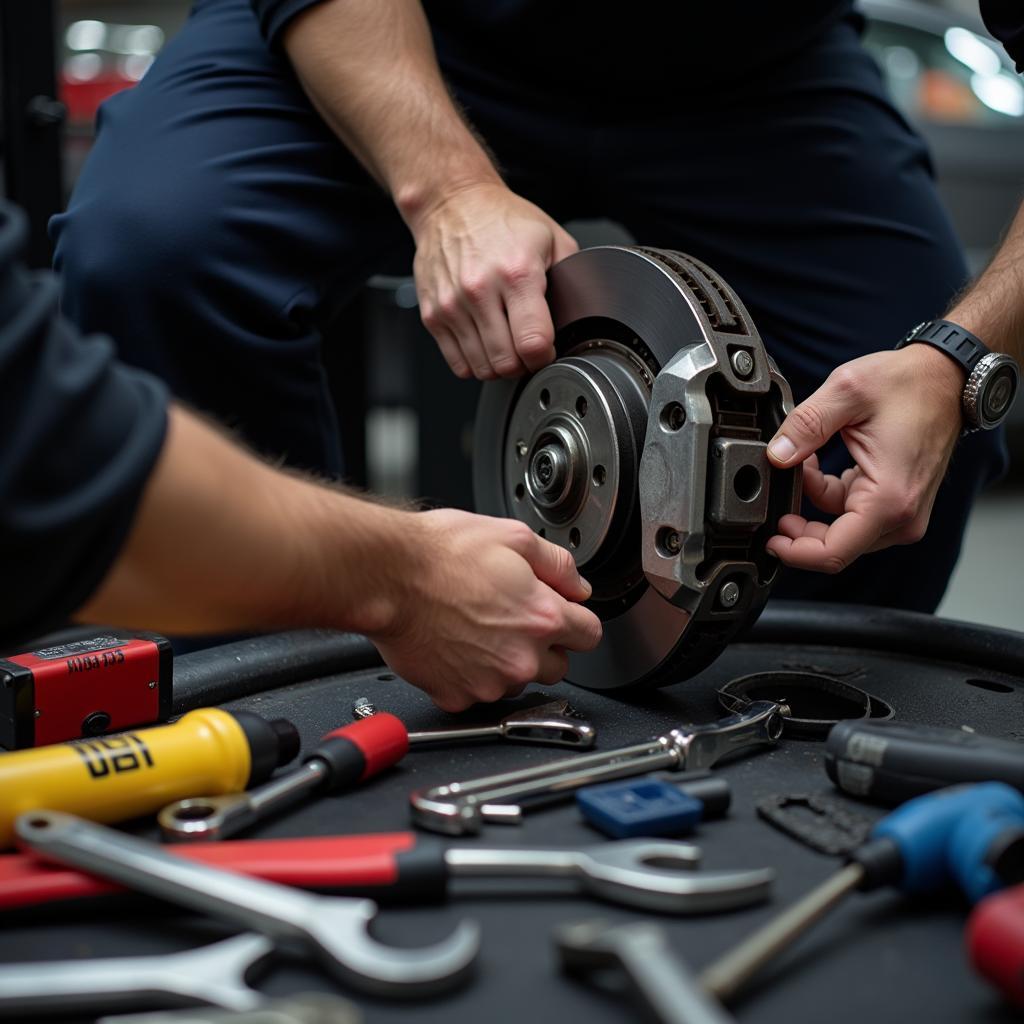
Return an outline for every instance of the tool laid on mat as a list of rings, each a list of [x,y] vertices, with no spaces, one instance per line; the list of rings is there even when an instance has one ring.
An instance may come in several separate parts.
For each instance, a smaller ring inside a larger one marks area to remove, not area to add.
[[[591,825],[608,836],[618,839],[645,836],[676,836],[691,833],[700,822],[722,817],[727,813],[731,800],[731,790],[727,781],[708,772],[692,772],[680,778],[668,773],[661,773],[627,781],[618,781],[580,789],[576,794],[577,805],[584,819]]]
[[[1007,999],[1018,1007],[1024,1008],[1024,885],[1017,885],[1003,891],[989,895],[978,904],[969,917],[965,933],[966,944],[971,962],[976,971],[1002,992]]]
[[[483,822],[520,823],[524,807],[512,802],[543,798],[569,797],[578,789],[595,783],[644,774],[660,769],[679,771],[708,768],[729,754],[776,742],[781,734],[785,707],[773,702],[752,702],[746,710],[709,724],[681,726],[662,736],[635,745],[465,781],[414,791],[410,797],[414,822],[422,827],[449,834],[476,833]]]
[[[181,799],[163,808],[157,818],[166,841],[208,841],[226,838],[316,793],[340,792],[353,787],[396,764],[408,752],[408,733],[403,723],[393,715],[380,713],[329,732],[296,769],[253,790]]]
[[[3,656],[0,660],[0,746],[11,750],[35,747],[167,721],[172,709],[172,652],[169,640],[151,632],[132,635],[112,632]]]
[[[833,728],[826,743],[825,767],[831,780],[846,793],[888,805],[894,805],[926,792],[961,783],[1000,781],[1024,791],[1024,744],[961,730],[905,723],[864,721],[840,723]]]
[[[582,748],[594,746],[596,732],[591,724],[580,717],[566,699],[560,699],[543,704],[519,709],[505,716],[496,723],[484,725],[461,725],[446,729],[408,732],[408,741],[411,746],[497,738],[526,743],[543,744]],[[353,705],[353,714],[358,719],[370,718],[377,713],[377,709],[367,697],[356,699]]]
[[[624,969],[635,992],[653,1017],[662,1024],[730,1024],[732,1019],[721,1006],[705,993],[688,969],[672,952],[663,928],[643,921],[616,926],[597,920],[560,927],[554,935],[562,970],[568,974],[581,975],[613,967]]]
[[[20,816],[15,825],[19,841],[45,859],[74,866],[148,894],[268,936],[276,942],[300,943],[338,980],[362,991],[389,996],[415,996],[442,990],[463,981],[477,954],[480,942],[476,925],[463,921],[449,938],[430,947],[411,949],[390,947],[375,940],[368,930],[378,908],[372,900],[316,895],[179,857],[150,842],[65,814],[45,810]]]
[[[13,843],[13,820],[18,814],[38,808],[71,811],[87,819],[111,823],[157,811],[171,799],[196,792],[233,793],[268,779],[276,767],[294,759],[301,745],[296,727],[284,719],[267,720],[249,712],[199,709],[166,726],[0,754],[0,849]]]
[[[759,969],[794,941],[854,889],[868,891],[890,885],[912,894],[934,891],[955,882],[972,902],[1005,885],[1024,880],[1024,795],[1001,783],[986,783],[957,787],[913,799],[875,824],[868,842],[850,855],[849,863],[832,877],[702,972],[699,982],[724,1002],[736,995]]]
[[[234,841],[172,848],[175,854],[188,860],[297,887],[335,893],[378,894],[389,902],[435,900],[445,897],[451,877],[512,878],[552,877],[569,879],[587,894],[622,905],[678,913],[701,913],[751,904],[768,898],[775,873],[770,869],[712,872],[698,871],[700,848],[683,842],[636,840],[604,843],[580,848],[529,848],[444,847],[440,840],[407,832],[370,835]],[[116,885],[72,869],[41,864],[32,854],[14,854],[0,858],[0,910],[40,906],[44,903],[96,897],[118,890]]]
[[[838,802],[820,794],[797,793],[793,794],[773,794],[760,798],[755,805],[758,816],[775,828],[813,850],[832,856],[845,856],[861,846],[868,838],[875,821],[854,813]]]

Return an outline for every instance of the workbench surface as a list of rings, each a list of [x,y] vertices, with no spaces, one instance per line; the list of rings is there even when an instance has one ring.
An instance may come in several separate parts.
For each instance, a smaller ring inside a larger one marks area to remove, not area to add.
[[[775,963],[732,1008],[740,1024],[863,1024],[869,1021],[992,1022],[1017,1019],[989,987],[973,975],[962,948],[966,908],[954,894],[913,903],[894,892],[854,895]],[[259,986],[272,995],[319,989],[345,994],[360,1006],[367,1022],[501,1022],[617,1024],[640,1017],[631,997],[611,979],[602,989],[559,976],[551,937],[556,925],[597,917],[623,922],[641,917],[640,912],[582,898],[569,883],[523,879],[512,881],[454,880],[451,899],[443,906],[383,907],[373,931],[381,941],[415,946],[441,938],[463,917],[481,922],[483,942],[475,976],[460,992],[407,1004],[340,992],[317,968],[282,964]],[[598,729],[598,750],[644,740],[680,723],[709,721],[720,716],[713,689],[735,676],[770,669],[814,668],[840,675],[893,703],[901,720],[949,726],[966,725],[997,736],[1024,740],[1024,679],[962,665],[856,649],[741,642],[695,679],[626,702],[566,685],[528,691],[566,696]],[[774,901],[757,907],[702,917],[659,916],[677,953],[698,970],[834,870],[835,860],[810,851],[757,819],[754,801],[772,793],[835,792],[824,773],[821,742],[784,739],[777,749],[752,754],[719,768],[734,788],[729,818],[703,825],[696,836],[707,869],[773,866],[778,872]],[[409,826],[409,790],[573,755],[569,751],[496,742],[415,750],[396,768],[351,794],[316,800],[249,833],[266,837],[404,830]],[[174,910],[155,914],[149,906],[104,914],[52,910],[0,917],[0,962],[151,953],[189,948],[230,933]],[[411,730],[438,727],[452,721],[418,691],[382,670],[370,670],[290,686],[226,705],[295,720],[309,749],[322,734],[350,720],[352,702],[362,695],[404,719]],[[487,825],[481,836],[450,840],[460,844],[583,845],[601,841],[570,803],[528,814],[523,827]],[[875,817],[883,811],[848,800],[849,807]],[[476,719],[495,718],[495,709],[481,709]],[[153,836],[154,828],[143,823],[136,831]]]

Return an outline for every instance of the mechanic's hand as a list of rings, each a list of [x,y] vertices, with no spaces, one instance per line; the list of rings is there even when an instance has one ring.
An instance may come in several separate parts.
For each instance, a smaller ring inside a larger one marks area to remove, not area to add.
[[[579,575],[569,552],[537,536],[525,523],[446,509],[414,514],[414,548],[420,552],[406,568],[406,592],[394,624],[387,635],[371,637],[394,672],[426,691],[440,708],[459,712],[476,702],[518,695],[529,682],[554,683],[565,677],[568,661],[566,650],[587,651],[599,644],[603,629],[597,615],[577,603],[590,597],[591,588]]]
[[[937,491],[962,425],[960,396],[964,383],[963,373],[947,356],[925,344],[912,344],[901,350],[875,353],[839,366],[814,394],[790,413],[769,445],[769,459],[783,468],[804,462],[804,492],[821,511],[838,516],[831,524],[807,520],[799,515],[786,515],[779,521],[778,534],[769,540],[767,549],[791,567],[837,573],[864,553],[918,541],[925,533]],[[838,477],[822,473],[814,452],[839,431],[856,465]]]
[[[539,208],[515,194],[499,182],[463,186],[409,221],[416,243],[414,270],[422,320],[436,340],[451,369],[458,377],[485,379],[516,376],[540,369],[554,358],[554,329],[545,296],[547,268],[579,248],[573,238]]]

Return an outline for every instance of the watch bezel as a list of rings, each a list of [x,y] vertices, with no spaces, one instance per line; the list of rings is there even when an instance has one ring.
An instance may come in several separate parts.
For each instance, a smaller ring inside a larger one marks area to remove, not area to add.
[[[1020,384],[1020,370],[1015,358],[1005,353],[988,352],[979,359],[969,376],[963,391],[961,402],[964,418],[971,428],[988,430],[994,429],[1004,422],[1013,406]],[[995,381],[1000,370],[1008,370],[1013,382],[1011,394],[1002,412],[994,417],[987,414],[985,398],[987,391]]]

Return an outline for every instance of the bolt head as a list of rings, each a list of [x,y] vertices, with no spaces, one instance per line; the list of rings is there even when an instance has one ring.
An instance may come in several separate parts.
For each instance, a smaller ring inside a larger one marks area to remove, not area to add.
[[[746,378],[750,376],[754,369],[754,362],[753,358],[748,351],[741,349],[733,353],[731,359],[731,363],[735,373],[742,378]]]
[[[733,581],[729,581],[722,585],[718,595],[719,602],[723,607],[730,608],[735,606],[739,600],[741,591],[739,585]]]
[[[526,456],[528,449],[527,443],[523,440],[516,441],[515,449],[517,458],[521,459]]]
[[[673,531],[667,534],[664,541],[665,547],[670,553],[675,554],[679,552],[681,548],[681,540],[679,534]]]
[[[148,682],[148,688],[151,689],[156,689],[157,687],[157,682],[153,680],[152,680]]]

